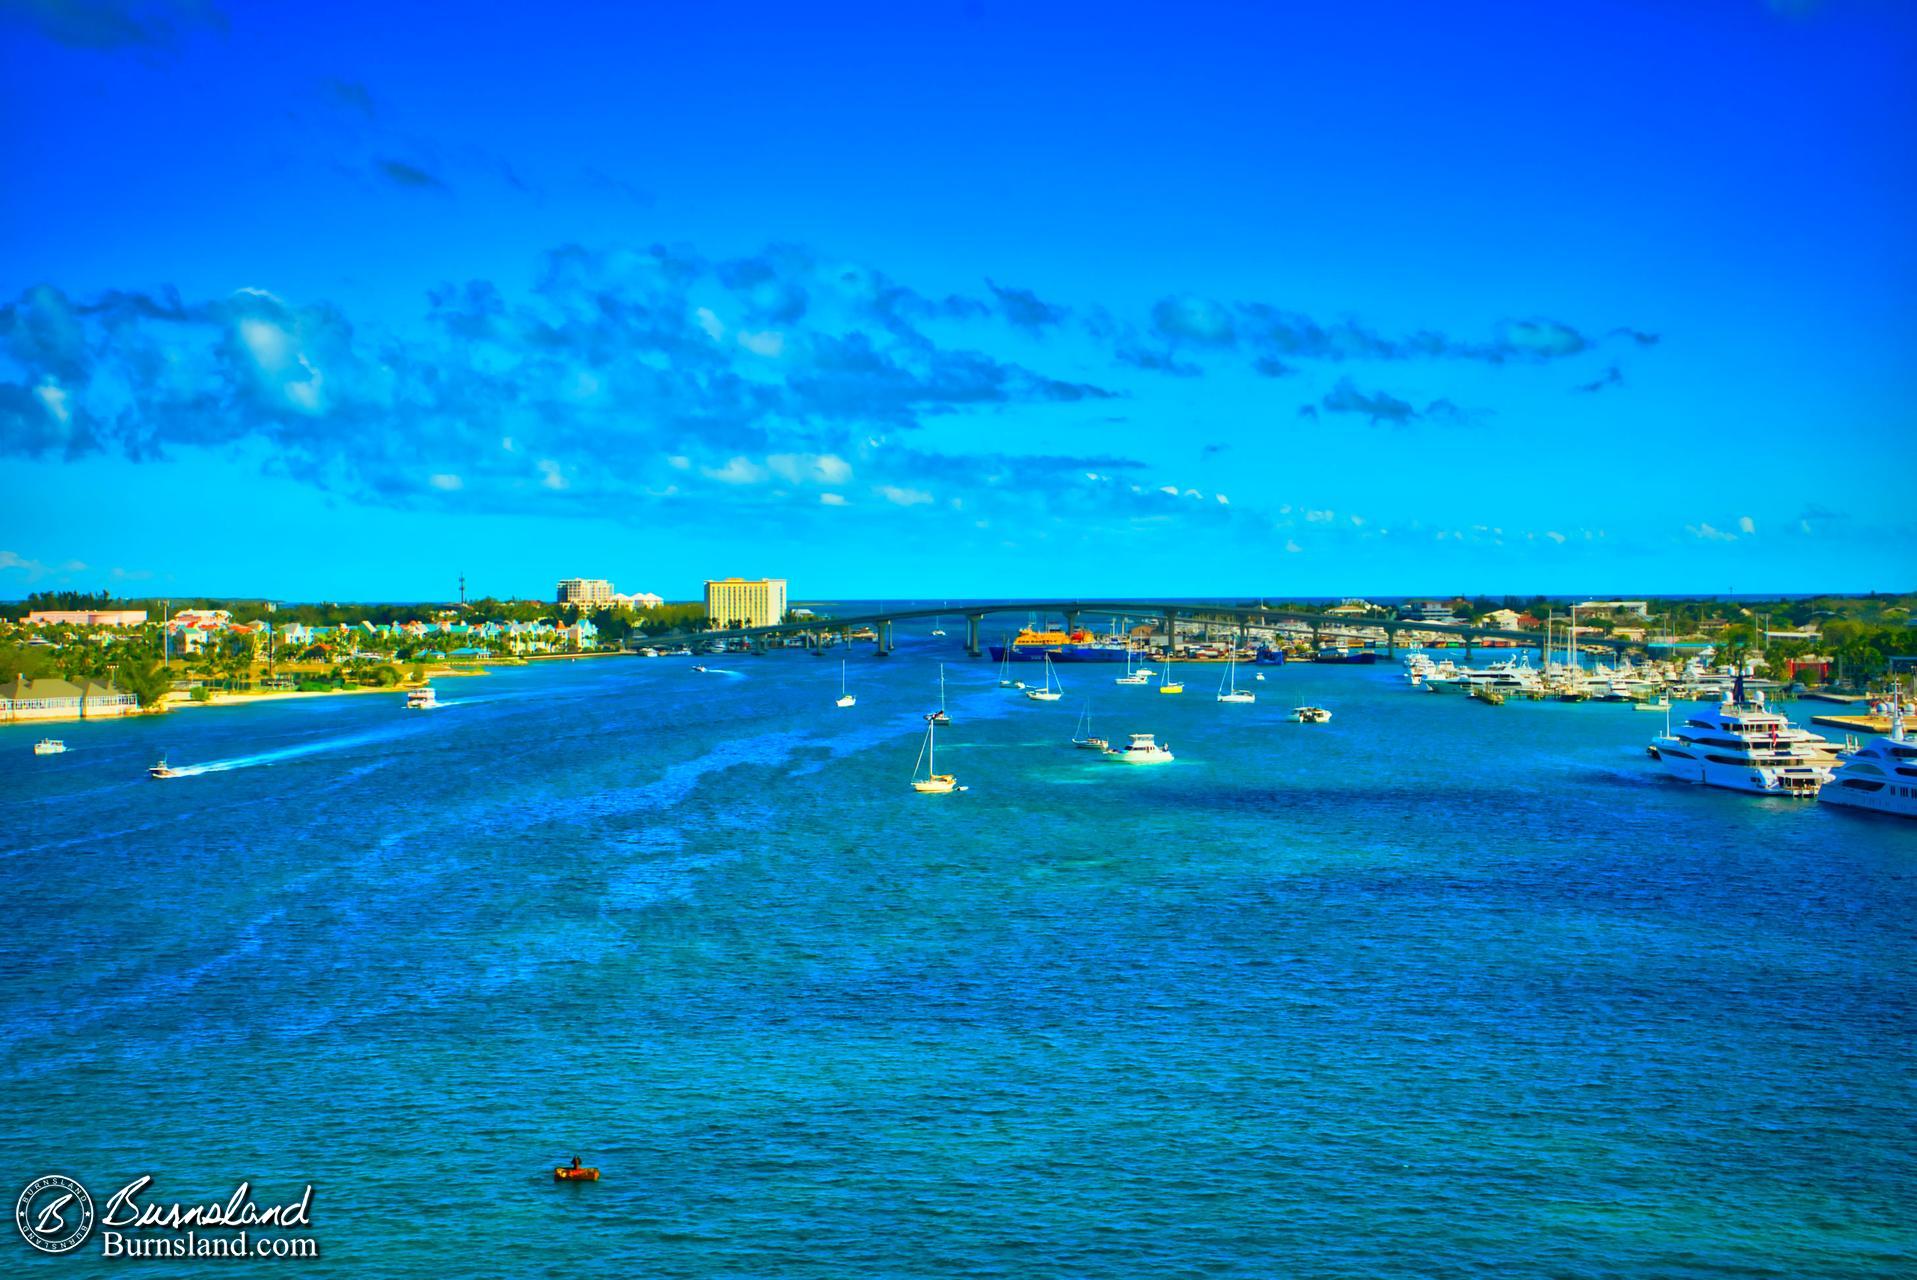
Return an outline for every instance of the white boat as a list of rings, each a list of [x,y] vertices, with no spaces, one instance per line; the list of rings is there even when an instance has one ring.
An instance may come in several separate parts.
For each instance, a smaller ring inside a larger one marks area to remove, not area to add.
[[[930,637],[941,638],[945,637],[947,633],[942,629],[935,628],[930,633]]]
[[[1742,676],[1737,677],[1732,697],[1712,711],[1693,716],[1654,740],[1648,751],[1671,775],[1688,782],[1749,793],[1813,798],[1830,779],[1837,760],[1831,744],[1819,735],[1795,727],[1782,715],[1766,709],[1761,691],[1745,696]]]
[[[841,666],[841,695],[836,701],[837,706],[843,708],[854,706],[856,702],[856,696],[849,693],[846,688],[846,680],[845,663],[842,659]]]
[[[1023,688],[1023,684],[1013,679],[1010,672],[1011,656],[1013,647],[1011,638],[1007,636],[1003,641],[1001,665],[998,683],[1000,688]]]
[[[1301,706],[1293,709],[1292,719],[1299,723],[1314,723],[1319,724],[1328,723],[1331,719],[1331,712],[1325,708],[1313,706]]]
[[[1172,677],[1173,653],[1168,638],[1168,643],[1164,670],[1158,690],[1161,695],[1181,694],[1185,691],[1182,682],[1175,681]]]
[[[1652,700],[1634,702],[1635,710],[1644,711],[1661,712],[1671,710],[1671,699],[1665,695]]]
[[[1156,764],[1172,762],[1175,757],[1167,745],[1158,744],[1153,734],[1130,734],[1128,744],[1124,749],[1112,749],[1107,751],[1104,758],[1110,762],[1132,764]]]
[[[1115,684],[1123,686],[1141,686],[1147,684],[1151,673],[1148,669],[1134,669],[1133,660],[1133,653],[1128,644],[1126,654],[1126,671],[1125,675],[1115,678]]]
[[[50,738],[44,738],[33,745],[33,753],[37,756],[47,756],[63,753],[68,749],[63,741]]]
[[[1255,703],[1257,695],[1253,692],[1239,690],[1235,682],[1236,656],[1234,652],[1228,659],[1226,674],[1221,680],[1216,700],[1222,703]]]
[[[1079,723],[1075,728],[1072,743],[1076,748],[1100,751],[1109,750],[1109,742],[1105,739],[1091,734],[1090,717],[1090,704],[1088,700],[1081,715]]]
[[[1893,691],[1890,710],[1890,733],[1876,737],[1844,756],[1817,797],[1822,801],[1842,806],[1917,819],[1917,744],[1906,738],[1902,701]]]
[[[1263,682],[1266,678],[1263,672],[1254,673],[1254,680],[1258,682]]]
[[[936,723],[928,722],[926,736],[914,768],[912,786],[915,791],[922,794],[946,794],[962,789],[957,786],[956,776],[952,774],[941,774],[936,771],[935,746]],[[918,763],[926,764],[926,774],[921,778],[918,773]]]
[[[942,662],[939,669],[939,704],[936,711],[926,714],[925,718],[930,722],[942,725],[948,725],[952,722],[946,709],[944,666]]]
[[[437,705],[436,690],[429,684],[420,688],[407,691],[404,704],[405,709],[435,709]]]
[[[1055,676],[1052,660],[1048,652],[1044,659],[1045,684],[1042,688],[1025,690],[1025,696],[1034,700],[1052,702],[1059,700],[1062,696],[1062,685],[1055,685]]]
[[[151,778],[164,779],[180,776],[178,771],[171,769],[166,758],[162,756],[158,762],[149,768],[148,773]]]

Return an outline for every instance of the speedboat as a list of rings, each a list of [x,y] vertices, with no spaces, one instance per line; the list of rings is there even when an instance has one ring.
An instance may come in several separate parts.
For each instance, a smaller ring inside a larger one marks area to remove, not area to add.
[[[691,669],[692,672],[697,673],[707,673],[709,669],[706,665],[694,665]]]
[[[44,738],[33,745],[33,753],[37,756],[44,756],[64,753],[67,749],[63,741],[49,738]]]
[[[1653,740],[1648,752],[1672,774],[1684,781],[1750,793],[1813,798],[1831,778],[1838,759],[1830,743],[1821,736],[1794,727],[1785,716],[1766,709],[1761,691],[1753,691],[1747,699],[1741,674],[1735,680],[1732,698],[1713,711],[1690,717],[1682,725]]]
[[[179,772],[170,768],[166,758],[162,757],[156,764],[150,767],[148,771],[149,777],[157,779],[166,779],[180,776]]]
[[[405,709],[433,709],[437,706],[436,691],[431,685],[406,692]]]
[[[1313,723],[1320,724],[1330,722],[1332,713],[1328,709],[1312,706],[1301,706],[1293,709],[1292,719],[1299,723]]]
[[[1902,704],[1894,693],[1890,713],[1890,731],[1845,755],[1817,797],[1826,803],[1917,819],[1917,745],[1906,738]]]
[[[1126,748],[1107,750],[1104,757],[1107,761],[1130,764],[1154,764],[1172,762],[1175,757],[1167,745],[1158,744],[1153,733],[1130,734]]]

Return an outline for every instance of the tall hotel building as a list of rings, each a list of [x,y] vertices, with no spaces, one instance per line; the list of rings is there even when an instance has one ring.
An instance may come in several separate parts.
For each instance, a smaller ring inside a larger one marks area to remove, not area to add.
[[[784,621],[787,609],[787,581],[782,579],[747,580],[735,577],[722,580],[707,580],[704,585],[704,602],[709,626],[720,627],[731,625],[755,627],[776,625]]]

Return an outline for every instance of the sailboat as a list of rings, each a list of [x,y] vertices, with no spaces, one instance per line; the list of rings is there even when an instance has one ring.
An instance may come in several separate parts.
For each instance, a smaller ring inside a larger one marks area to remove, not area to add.
[[[1128,642],[1126,657],[1126,674],[1115,679],[1115,684],[1123,686],[1141,686],[1148,683],[1148,678],[1151,673],[1147,670],[1135,670],[1133,664],[1133,654]]]
[[[1235,653],[1229,656],[1226,675],[1221,679],[1216,701],[1223,703],[1254,703],[1257,695],[1253,692],[1239,690],[1235,683],[1235,674],[1236,658]]]
[[[944,664],[940,663],[939,691],[939,707],[935,712],[927,713],[925,717],[928,722],[941,725],[949,725],[951,721],[946,709],[945,696]]]
[[[1173,652],[1168,643],[1165,666],[1158,692],[1162,694],[1181,694],[1185,691],[1182,682],[1173,681],[1171,672]]]
[[[927,733],[918,758],[915,762],[912,786],[915,791],[922,794],[945,794],[960,790],[956,784],[956,776],[952,774],[941,774],[936,771],[935,748],[936,722],[928,722]],[[921,761],[926,765],[926,774],[923,778],[918,775],[918,765]]]
[[[1007,636],[1003,642],[1000,676],[998,683],[1000,688],[1023,688],[1023,682],[1013,680],[1011,676],[1012,646],[1011,638]]]
[[[841,695],[836,701],[837,707],[846,708],[856,704],[856,696],[849,693],[846,688],[845,661],[841,661]]]
[[[1105,752],[1109,747],[1109,742],[1104,738],[1091,735],[1090,728],[1090,703],[1088,699],[1078,724],[1075,728],[1072,744],[1078,748]]]
[[[1058,701],[1062,696],[1062,685],[1055,686],[1055,680],[1052,660],[1048,652],[1044,659],[1045,685],[1039,689],[1026,689],[1026,696],[1035,700],[1049,702]]]

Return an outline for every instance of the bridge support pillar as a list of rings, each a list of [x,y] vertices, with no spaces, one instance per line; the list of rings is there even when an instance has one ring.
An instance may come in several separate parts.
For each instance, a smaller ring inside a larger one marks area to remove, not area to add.
[[[1468,634],[1464,638],[1464,646],[1467,664],[1472,660],[1474,652],[1474,638]]]
[[[1166,638],[1166,651],[1168,658],[1176,655],[1176,611],[1167,611],[1163,616]]]
[[[1065,629],[1068,635],[1075,632],[1079,629],[1080,613],[1076,610],[1068,610],[1065,614]]]
[[[877,640],[877,647],[876,656],[884,657],[889,655],[893,648],[892,622],[888,619],[881,619],[876,626]]]
[[[966,618],[967,631],[966,642],[966,653],[973,658],[981,657],[980,632],[983,619],[983,614],[969,614]]]
[[[1387,655],[1395,658],[1397,653],[1396,637],[1397,633],[1396,628],[1387,626],[1385,629],[1387,641]]]

